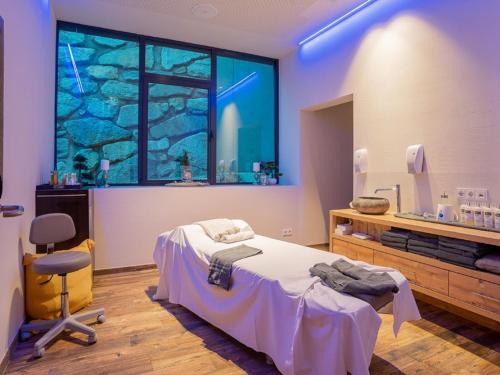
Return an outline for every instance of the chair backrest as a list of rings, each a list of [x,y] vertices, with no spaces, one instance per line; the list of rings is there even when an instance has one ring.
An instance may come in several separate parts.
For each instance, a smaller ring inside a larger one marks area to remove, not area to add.
[[[54,213],[52,214],[47,214],[36,217],[31,224],[29,241],[32,243],[38,245],[45,245],[62,242],[74,238],[76,234],[75,226],[73,220],[69,215],[61,213]]]

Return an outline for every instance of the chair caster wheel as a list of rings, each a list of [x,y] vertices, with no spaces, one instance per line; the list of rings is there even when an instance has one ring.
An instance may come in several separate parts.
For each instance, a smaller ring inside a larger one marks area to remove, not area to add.
[[[106,318],[104,314],[101,314],[97,316],[97,322],[102,324],[103,323],[106,321]]]
[[[36,358],[40,358],[44,355],[45,351],[45,348],[36,349],[35,347],[34,353],[34,357]]]
[[[19,336],[19,340],[20,342],[24,342],[30,339],[32,336],[31,332],[25,331],[24,332],[20,332]]]
[[[92,335],[88,337],[88,344],[91,345],[96,343],[97,341],[97,337],[96,335]]]

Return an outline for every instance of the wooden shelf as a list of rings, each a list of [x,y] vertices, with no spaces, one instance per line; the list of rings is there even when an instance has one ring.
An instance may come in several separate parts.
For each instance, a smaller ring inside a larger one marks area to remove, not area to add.
[[[391,212],[383,215],[371,215],[361,214],[354,210],[350,209],[330,210],[330,216],[334,216],[353,220],[357,220],[368,223],[405,229],[439,235],[481,243],[500,246],[500,233],[469,228],[457,227],[449,225],[426,222],[395,217]]]
[[[393,268],[399,270],[408,280],[412,289],[434,301],[438,301],[440,307],[446,307],[453,312],[465,312],[465,317],[500,331],[500,275],[462,267],[436,259],[384,246],[379,241],[381,234],[391,228],[399,228],[498,246],[500,246],[500,233],[472,229],[406,219],[396,217],[392,214],[378,215],[365,215],[351,209],[330,210],[330,251],[335,252],[355,260],[361,260],[370,263]],[[335,235],[335,228],[337,224],[345,222],[352,219],[354,231],[367,233],[373,236],[374,240],[362,240],[349,235]]]

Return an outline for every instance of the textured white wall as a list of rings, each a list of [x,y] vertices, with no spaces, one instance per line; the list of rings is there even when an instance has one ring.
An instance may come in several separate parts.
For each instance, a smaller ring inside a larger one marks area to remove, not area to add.
[[[24,318],[24,309],[22,261],[22,253],[33,250],[27,239],[30,221],[34,216],[34,191],[42,173],[47,174],[52,166],[54,124],[54,101],[55,23],[48,0],[33,0],[13,1],[1,0],[0,5],[0,14],[4,19],[5,36],[4,55],[5,70],[4,89],[4,194],[1,203],[23,204],[27,212],[20,218],[0,218],[0,248],[1,252],[0,271],[0,360],[3,358],[17,331]]]
[[[402,183],[403,209],[433,210],[442,192],[447,191],[453,196],[455,187],[488,187],[494,201],[500,204],[500,164],[498,160],[498,141],[500,137],[500,50],[498,46],[500,2],[496,0],[383,0],[372,5],[314,41],[281,60],[281,163],[289,182],[300,184],[301,157],[296,151],[300,146],[300,110],[341,96],[354,94],[354,148],[365,147],[369,150],[368,176],[355,178],[355,194],[372,193],[375,187],[398,183]],[[407,145],[424,143],[426,159],[426,173],[415,177],[407,174],[404,155]]]

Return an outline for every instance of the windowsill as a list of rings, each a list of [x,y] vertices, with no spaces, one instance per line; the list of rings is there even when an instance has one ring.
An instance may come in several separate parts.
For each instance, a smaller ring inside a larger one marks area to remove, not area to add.
[[[195,188],[198,189],[229,188],[233,189],[256,188],[285,188],[296,187],[296,185],[287,184],[267,185],[241,184],[217,184],[213,185],[193,186],[156,185],[117,185],[106,187],[102,187],[88,186],[83,188],[93,190],[108,190],[131,189],[155,189],[153,188],[162,189],[166,188],[169,189],[177,189],[182,188],[187,189],[191,189]]]

